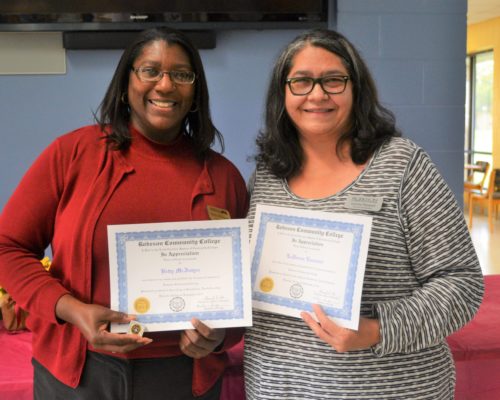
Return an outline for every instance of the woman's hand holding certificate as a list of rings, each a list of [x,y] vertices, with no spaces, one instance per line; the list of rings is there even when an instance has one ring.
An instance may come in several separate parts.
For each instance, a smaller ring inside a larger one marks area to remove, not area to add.
[[[331,346],[338,352],[343,352],[361,350],[369,348],[380,342],[380,326],[378,320],[361,317],[359,321],[359,325],[357,331],[348,328],[344,328],[336,324],[327,316],[319,305],[313,304],[312,306],[318,323],[313,316],[306,312],[301,313],[302,318],[316,335]]]
[[[109,323],[120,323],[127,324],[134,319],[133,317],[124,313],[114,311],[100,305],[94,304],[87,304],[70,295],[64,295],[58,301],[56,305],[56,313],[57,317],[74,325],[80,330],[88,342],[93,348],[112,352],[125,353],[133,350],[152,342],[152,339],[133,334],[121,335],[123,334],[110,333],[107,329]]]
[[[194,329],[185,330],[181,332],[179,345],[182,352],[186,355],[192,358],[197,359],[203,358],[212,352],[223,342],[225,335],[225,329],[220,328],[218,329],[212,329],[196,318],[192,318],[191,322],[194,328]]]

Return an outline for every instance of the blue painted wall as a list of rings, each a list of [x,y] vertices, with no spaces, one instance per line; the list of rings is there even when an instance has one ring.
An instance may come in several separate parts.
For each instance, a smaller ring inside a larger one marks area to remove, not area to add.
[[[462,191],[465,83],[466,0],[338,0],[336,21],[329,23],[352,40],[361,51],[374,73],[383,102],[395,112],[404,134],[414,140],[428,151],[460,200]],[[98,107],[121,53],[120,51],[67,51],[67,71],[66,75],[0,76],[0,209],[2,208],[23,174],[35,158],[55,137],[78,127],[92,122],[92,113]],[[261,126],[265,91],[271,67],[277,54],[300,31],[294,30],[267,30],[263,31],[224,31],[217,33],[217,49],[201,51],[208,78],[213,119],[225,137],[226,149],[225,155],[239,167],[245,178],[249,178],[254,166],[247,158],[255,152],[254,143],[256,134]]]
[[[63,75],[42,75],[0,76],[0,139],[0,208],[2,208],[26,170],[40,152],[57,136],[93,121],[92,112],[96,110],[104,94],[122,51],[86,50],[82,51],[67,51],[67,73]],[[247,159],[254,153],[254,140],[261,123],[266,85],[274,60],[279,52],[299,31],[291,30],[269,31],[225,31],[218,33],[216,49],[201,51],[209,85],[212,114],[215,124],[224,135],[226,148],[225,155],[239,167],[245,178],[249,177],[253,169],[253,163]]]
[[[466,20],[467,0],[338,0],[337,29],[348,37],[361,51],[375,77],[381,99],[396,115],[398,124],[404,135],[411,138],[425,149],[430,155],[461,204],[463,200],[463,170],[465,94]]]

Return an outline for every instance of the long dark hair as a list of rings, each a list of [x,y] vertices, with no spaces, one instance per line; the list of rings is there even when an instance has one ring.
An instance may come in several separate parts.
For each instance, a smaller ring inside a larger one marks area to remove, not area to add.
[[[208,88],[202,62],[198,51],[187,36],[181,32],[168,28],[161,27],[146,30],[138,34],[134,41],[127,47],[122,55],[105,95],[98,109],[99,115],[94,117],[106,135],[106,141],[111,148],[119,150],[128,148],[131,142],[129,133],[130,113],[129,105],[125,102],[129,84],[129,78],[132,65],[141,54],[144,47],[154,41],[164,41],[171,45],[175,44],[181,46],[188,56],[193,69],[196,75],[194,96],[192,110],[184,117],[183,126],[185,134],[192,138],[197,154],[202,155],[206,153],[217,139],[223,152],[224,146],[222,135],[214,125],[210,115]]]
[[[282,178],[292,177],[301,168],[303,159],[303,151],[299,141],[299,136],[296,128],[287,113],[285,107],[285,81],[291,69],[294,56],[301,50],[308,45],[322,48],[340,57],[349,75],[353,92],[353,102],[350,129],[341,135],[337,144],[337,153],[345,142],[351,142],[351,157],[354,163],[361,165],[366,162],[373,153],[387,138],[401,135],[395,125],[395,119],[393,113],[381,105],[379,101],[375,84],[365,63],[353,45],[343,36],[337,32],[323,29],[317,29],[302,34],[295,38],[283,51],[275,63],[267,93],[265,121],[265,129],[258,134],[257,145],[259,149],[256,160],[264,164],[275,175]]]

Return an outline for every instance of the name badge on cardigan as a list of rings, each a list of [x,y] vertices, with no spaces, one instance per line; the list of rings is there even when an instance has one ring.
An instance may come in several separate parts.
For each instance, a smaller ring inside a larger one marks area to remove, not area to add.
[[[231,218],[230,214],[228,210],[208,205],[207,206],[207,212],[210,219],[210,220],[214,220],[229,219]]]
[[[357,210],[371,211],[375,212],[381,210],[383,202],[383,197],[376,197],[353,195],[348,196],[345,204],[347,208]]]

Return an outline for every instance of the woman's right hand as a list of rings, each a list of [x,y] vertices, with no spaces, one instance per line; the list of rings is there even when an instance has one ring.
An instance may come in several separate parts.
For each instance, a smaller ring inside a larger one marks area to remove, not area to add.
[[[61,319],[76,326],[91,346],[96,349],[113,352],[124,353],[134,350],[144,345],[151,343],[152,339],[143,337],[135,334],[125,334],[111,333],[107,329],[110,322],[127,323],[135,318],[121,312],[114,311],[106,307],[94,304],[86,304],[68,294],[61,297],[56,304],[56,316]]]
[[[302,312],[301,317],[315,334],[321,339],[327,343],[338,352],[343,352],[361,350],[367,349],[375,345],[380,342],[380,325],[379,320],[360,317],[358,330],[354,330],[342,327],[333,322],[326,314],[323,310],[321,306],[313,303],[312,308],[317,318],[318,322],[307,312]]]

